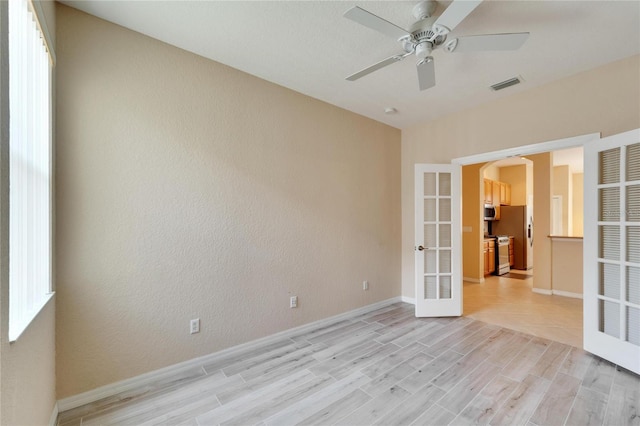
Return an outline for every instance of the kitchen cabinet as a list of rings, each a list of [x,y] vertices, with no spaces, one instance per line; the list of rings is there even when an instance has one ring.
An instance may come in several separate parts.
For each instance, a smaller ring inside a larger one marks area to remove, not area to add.
[[[501,203],[501,183],[497,181],[492,181],[492,190],[493,204],[498,207]]]
[[[495,240],[484,240],[484,247],[483,251],[484,257],[484,274],[488,275],[495,272]]]
[[[514,238],[513,236],[509,236],[509,261],[510,267],[513,267],[514,265]]]
[[[511,184],[506,183],[502,182],[499,182],[500,188],[500,205],[511,205]]]
[[[492,181],[488,179],[484,179],[484,203],[487,204],[493,205],[493,196]]]

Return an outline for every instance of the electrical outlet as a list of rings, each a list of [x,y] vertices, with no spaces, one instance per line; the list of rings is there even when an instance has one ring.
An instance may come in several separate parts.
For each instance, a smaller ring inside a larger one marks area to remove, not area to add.
[[[190,322],[190,334],[200,333],[200,319],[192,319]]]
[[[364,280],[366,281],[363,281],[363,290],[367,290],[369,289],[369,285],[368,281]]]
[[[298,300],[297,296],[294,296],[290,297],[290,308],[297,308]]]

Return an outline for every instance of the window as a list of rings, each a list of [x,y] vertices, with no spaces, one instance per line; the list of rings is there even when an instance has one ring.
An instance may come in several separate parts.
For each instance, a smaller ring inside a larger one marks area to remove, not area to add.
[[[9,158],[9,282],[9,341],[16,340],[51,297],[51,127],[51,70],[50,53],[40,24],[34,12],[34,6],[29,0],[10,0],[8,4],[9,14],[9,109],[10,113]]]

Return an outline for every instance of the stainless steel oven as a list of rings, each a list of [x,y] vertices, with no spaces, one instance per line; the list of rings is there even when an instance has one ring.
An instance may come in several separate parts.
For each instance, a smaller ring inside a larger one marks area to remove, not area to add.
[[[496,245],[496,275],[504,275],[510,271],[509,254],[509,236],[497,236]]]

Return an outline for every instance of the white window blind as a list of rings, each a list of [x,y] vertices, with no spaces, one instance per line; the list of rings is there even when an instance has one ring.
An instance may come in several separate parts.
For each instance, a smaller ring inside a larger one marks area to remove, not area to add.
[[[600,273],[598,294],[599,302],[599,330],[606,334],[640,347],[640,142],[630,145],[610,149],[599,153],[598,201],[599,205],[599,241],[598,260]]]
[[[51,294],[51,142],[50,59],[44,39],[27,0],[10,0],[8,5],[9,11],[9,61],[10,137],[9,148],[10,182],[9,197],[10,211],[9,268],[10,282],[9,305],[9,341],[15,341],[49,299]]]

